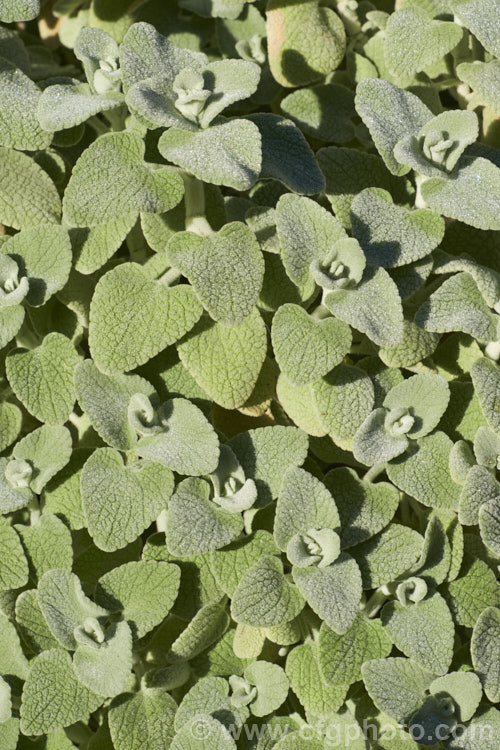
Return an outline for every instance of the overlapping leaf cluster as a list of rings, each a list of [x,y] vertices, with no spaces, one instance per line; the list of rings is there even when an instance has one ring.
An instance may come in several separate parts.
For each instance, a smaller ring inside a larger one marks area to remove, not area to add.
[[[497,750],[500,738],[500,383],[500,3],[496,0],[155,0],[1,0],[0,22],[0,750],[237,750],[367,750]]]

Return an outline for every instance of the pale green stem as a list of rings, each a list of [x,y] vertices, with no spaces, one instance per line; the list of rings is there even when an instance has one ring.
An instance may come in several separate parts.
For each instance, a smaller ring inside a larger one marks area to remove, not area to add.
[[[95,115],[87,119],[86,123],[95,131],[97,135],[101,135],[109,133],[109,127],[104,123]]]
[[[171,286],[175,284],[179,279],[182,275],[182,272],[175,268],[170,268],[157,280],[166,286]]]
[[[392,597],[394,593],[393,588],[394,584],[386,584],[375,591],[374,593],[366,603],[364,607],[364,612],[368,618],[374,617],[385,603],[388,599]]]
[[[185,229],[201,236],[208,236],[214,233],[205,215],[206,211],[205,190],[202,182],[189,174],[184,174],[183,177],[185,189],[184,197],[185,209]]]
[[[32,526],[37,524],[40,520],[41,515],[40,504],[37,498],[35,497],[30,500],[28,505],[28,509],[30,513],[30,523]]]
[[[421,193],[421,187],[427,178],[422,175],[416,175],[415,178],[416,191],[415,198],[415,203],[414,201],[415,208],[427,208],[427,205]]]
[[[165,509],[163,510],[162,510],[158,517],[157,516],[156,523],[157,531],[160,532],[166,533],[167,527],[167,510]]]
[[[330,312],[326,306],[320,304],[310,315],[314,320],[320,320],[325,319],[332,316],[331,312]]]
[[[386,467],[385,463],[381,464],[375,465],[368,470],[362,478],[364,482],[372,483],[379,475],[383,473]]]

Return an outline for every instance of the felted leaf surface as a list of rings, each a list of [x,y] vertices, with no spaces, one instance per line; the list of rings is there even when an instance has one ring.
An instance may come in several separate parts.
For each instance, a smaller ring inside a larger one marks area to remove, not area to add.
[[[6,475],[6,468],[8,474],[9,459],[4,457],[0,459],[0,513],[5,514],[10,513],[27,506],[33,497],[33,493],[29,487],[19,487],[13,486],[13,484]]]
[[[392,648],[392,641],[378,619],[368,619],[363,613],[359,613],[351,626],[345,633],[340,635],[332,630],[326,623],[322,623],[320,631],[318,644],[319,652],[319,661],[323,678],[328,685],[335,686],[349,685],[361,679],[361,668],[364,663],[372,659],[382,659],[388,656]]]
[[[51,649],[42,653],[32,661],[29,674],[24,687],[21,711],[21,731],[27,735],[41,735],[56,729],[69,726],[81,720],[86,721],[89,715],[101,705],[103,698],[87,688],[78,681],[69,654],[59,649]]]
[[[49,223],[58,223],[61,212],[61,201],[55,185],[47,173],[34,161],[27,154],[0,146],[0,219],[3,224],[18,229],[22,229]]]
[[[351,332],[348,326],[341,321],[331,318],[316,322],[298,305],[284,304],[278,310],[273,319],[272,332],[272,343],[277,362],[289,381],[299,386],[318,380],[340,363],[350,347],[351,339]]]
[[[267,351],[267,338],[265,325],[258,311],[254,309],[241,324],[229,329],[204,317],[178,346],[179,355],[184,365],[202,388],[215,402],[228,409],[236,408],[244,404],[250,396],[256,382]]]
[[[121,612],[131,627],[134,637],[141,638],[163,620],[169,612],[177,596],[180,582],[180,569],[172,564],[150,560],[129,562],[107,573],[99,580],[95,593],[95,601],[110,612]]]
[[[295,192],[309,195],[321,192],[325,185],[323,176],[314,158],[314,154],[302,133],[292,121],[275,114],[266,113],[262,114],[249,115],[247,119],[258,127],[262,142],[262,162],[260,175],[262,179],[270,178],[278,180]]]
[[[482,505],[479,510],[479,525],[482,539],[487,548],[496,555],[500,555],[500,495],[498,486],[495,497]]]
[[[406,434],[413,439],[422,437],[433,430],[438,424],[448,405],[449,397],[449,389],[447,383],[442,377],[429,373],[421,373],[408,378],[390,390],[384,401],[384,407],[390,410],[400,408],[406,408],[415,420]]]
[[[68,233],[62,226],[43,225],[38,227],[25,229],[12,237],[1,246],[0,252],[8,255],[16,261],[19,267],[21,276],[28,276],[29,288],[25,299],[29,305],[37,307],[42,305],[55,293],[61,290],[67,282],[70,273],[72,256]]]
[[[274,539],[281,550],[286,551],[288,542],[295,534],[306,533],[309,529],[336,528],[340,525],[339,515],[332,496],[322,482],[302,468],[290,467],[285,474],[278,498],[274,524]]]
[[[52,139],[52,133],[47,133],[41,128],[36,116],[37,106],[41,93],[37,85],[21,70],[5,58],[0,57],[0,95],[2,99],[2,111],[0,115],[0,146],[21,150],[32,151],[42,150],[49,146]]]
[[[8,520],[0,516],[0,548],[2,552],[2,556],[0,559],[0,590],[5,591],[11,589],[16,589],[25,586],[28,581],[28,563],[26,559],[20,539],[14,528],[9,525]]]
[[[63,426],[55,426],[45,425],[29,433],[16,443],[13,452],[13,458],[26,461],[33,467],[29,484],[30,489],[37,494],[40,494],[43,488],[51,478],[57,474],[67,463],[70,459],[72,446],[71,436],[67,428]]]
[[[53,635],[64,648],[74,650],[77,645],[74,633],[75,628],[82,626],[87,618],[95,618],[104,617],[108,614],[105,609],[88,599],[83,592],[80,581],[76,575],[69,570],[61,569],[52,569],[44,574],[38,584],[38,602],[45,619]]]
[[[403,320],[403,336],[399,344],[394,347],[381,347],[379,350],[379,358],[390,368],[407,367],[414,365],[433,354],[440,340],[440,335],[425,330],[412,321],[408,320]]]
[[[355,114],[353,93],[346,87],[335,83],[331,83],[300,89],[286,96],[281,102],[281,110],[297,124],[305,134],[315,137],[323,141],[341,143],[351,141],[354,135],[354,127],[351,120]]]
[[[498,16],[498,4],[496,0],[485,0],[485,3],[478,0],[451,0],[451,6],[453,11],[464,25],[472,32],[486,49],[499,59],[500,55],[500,44],[499,40],[500,26]]]
[[[189,232],[179,232],[172,237],[167,247],[167,258],[172,266],[180,269],[189,280],[205,308],[213,319],[226,326],[237,326],[250,314],[258,298],[262,286],[264,271],[264,263],[262,253],[254,234],[244,223],[232,222],[223,227],[217,234],[210,237],[202,237]],[[222,287],[220,279],[225,279]]]
[[[428,507],[453,509],[457,508],[459,491],[457,486],[450,481],[449,468],[449,456],[452,446],[452,442],[444,432],[436,432],[412,443],[411,448],[407,455],[392,460],[388,465],[387,470],[389,478],[396,486]]]
[[[461,721],[469,721],[475,713],[478,706],[482,698],[482,691],[481,684],[477,675],[472,672],[450,672],[449,674],[434,680],[429,689],[431,694],[436,695],[444,693],[452,697],[459,711],[459,717]]]
[[[15,617],[24,641],[32,651],[36,654],[52,648],[59,648],[60,645],[48,626],[40,607],[36,588],[24,591],[17,597],[15,605]]]
[[[325,436],[327,433],[321,424],[314,402],[313,395],[312,384],[308,384],[301,386],[296,386],[289,382],[282,372],[278,378],[276,386],[276,393],[280,404],[295,425],[309,435],[319,437]]]
[[[80,359],[72,343],[60,333],[51,333],[44,338],[40,346],[32,350],[16,349],[10,352],[6,360],[6,370],[10,385],[27,410],[41,421],[59,425],[67,420],[73,408],[75,397],[73,382],[73,372]]]
[[[294,566],[292,570],[292,576],[299,590],[315,613],[333,630],[340,634],[344,633],[352,626],[359,608],[362,592],[362,583],[360,571],[355,560],[343,552],[334,563],[324,568],[314,567],[301,568]]]
[[[16,530],[20,537],[28,560],[31,578],[38,580],[48,571],[54,569],[64,569],[71,570],[73,562],[73,553],[71,533],[65,524],[56,516],[48,512],[44,507],[44,512],[37,523],[31,526],[16,524]]]
[[[32,20],[34,18],[40,13],[40,0],[5,0],[0,11],[0,18],[2,22],[9,23]]]
[[[400,524],[393,523],[374,537],[350,549],[350,553],[358,563],[362,577],[364,590],[375,588],[395,580],[413,565],[420,555],[423,544],[423,537],[416,531]]]
[[[439,593],[434,593],[423,601],[405,606],[396,601],[386,604],[381,613],[381,620],[390,637],[398,649],[427,669],[441,675],[446,674],[452,661],[455,630],[448,606]]]
[[[235,742],[228,730],[219,721],[208,715],[201,715],[188,724],[183,726],[181,730],[175,735],[170,746],[171,750],[235,750],[236,746]]]
[[[464,160],[463,164],[458,166],[457,170],[448,178],[433,177],[423,183],[422,188],[422,196],[430,207],[450,218],[456,219],[477,228],[485,230],[500,230],[499,208],[500,204],[500,169],[490,161],[479,156],[471,161]]]
[[[340,364],[333,371],[313,385],[313,396],[319,415],[321,423],[335,442],[341,446],[348,448],[357,429],[366,416],[372,411],[374,399],[374,391],[372,381],[363,371],[356,367]]]
[[[146,460],[124,466],[122,456],[112,448],[100,448],[95,451],[84,465],[81,476],[82,503],[87,520],[88,530],[97,546],[104,551],[111,551],[123,548],[138,537],[150,524],[166,506],[174,485],[173,474],[165,467]]]
[[[0,673],[9,679],[5,679],[9,684],[14,695],[20,695],[22,687],[22,681],[26,680],[29,670],[29,664],[21,646],[19,636],[13,623],[2,613],[0,613],[0,633],[2,640],[3,647],[0,653]]]
[[[284,267],[290,279],[300,286],[305,284],[310,278],[310,265],[313,260],[320,260],[327,256],[331,245],[337,240],[345,239],[347,235],[335,217],[312,199],[286,194],[279,199],[276,209],[276,225],[281,248],[281,254]]]
[[[242,577],[234,593],[231,603],[231,615],[236,622],[256,627],[273,627],[293,620],[304,607],[305,602],[297,587],[287,581],[284,576],[282,563],[276,557],[263,557],[252,566]]]
[[[478,61],[471,63],[464,62],[457,66],[457,74],[461,81],[469,85],[480,98],[483,103],[498,115],[500,112],[500,61],[496,60],[492,60],[486,63]]]
[[[457,578],[448,584],[446,598],[455,621],[466,628],[473,628],[477,620],[484,609],[491,606],[496,607],[500,606],[500,586],[497,581],[494,573],[483,560],[475,559],[469,555],[466,555]]]
[[[344,27],[340,19],[331,9],[320,6],[315,0],[311,3],[303,0],[295,0],[291,3],[284,3],[280,0],[272,0],[266,9],[269,62],[275,81],[286,87],[303,86],[322,78],[338,67],[344,55],[346,42]]]
[[[380,157],[370,153],[365,153],[349,148],[328,147],[319,150],[317,154],[318,162],[325,177],[326,184],[325,193],[332,205],[336,216],[343,226],[349,229],[351,225],[350,207],[355,196],[364,189],[370,187],[377,187],[388,191],[398,203],[403,202],[407,193],[408,185],[407,181],[391,174]]]
[[[197,612],[191,621],[175,640],[168,653],[168,659],[172,662],[191,660],[195,656],[203,651],[214,642],[218,641],[229,625],[229,617],[223,605],[217,602],[210,602]]]
[[[145,144],[137,135],[125,132],[107,134],[94,141],[81,156],[74,168],[64,196],[64,220],[69,226],[82,227],[97,225],[118,219],[132,212],[143,212],[162,213],[168,211],[179,203],[183,194],[183,183],[179,175],[170,168],[162,167],[153,170],[144,161]]]
[[[369,130],[375,145],[391,173],[395,175],[405,175],[410,169],[398,163],[393,153],[395,145],[406,135],[416,135],[427,121],[432,118],[432,113],[420,99],[412,93],[399,88],[388,81],[368,77],[357,86],[355,105],[358,113]]]
[[[409,719],[421,705],[425,697],[425,693],[433,679],[433,674],[410,659],[400,657],[384,658],[365,662],[362,668],[363,681],[370,696],[377,707],[394,718],[401,723]]]
[[[210,556],[211,568],[220,587],[228,596],[232,596],[243,574],[263,556],[270,556],[278,553],[278,549],[271,534],[264,530],[257,530],[250,536],[245,536],[222,549],[213,551]]]
[[[96,431],[108,445],[123,451],[131,450],[136,444],[137,436],[128,419],[128,409],[131,397],[136,394],[141,393],[150,398],[154,393],[154,388],[144,379],[136,374],[106,375],[99,370],[91,359],[87,359],[76,366],[74,374],[74,383],[78,402]]]
[[[486,357],[483,357],[475,361],[471,369],[471,375],[475,391],[478,397],[481,409],[489,425],[496,431],[500,432],[500,367]]]
[[[73,665],[75,673],[79,682],[90,690],[97,691],[100,696],[113,697],[123,692],[126,688],[129,681],[133,663],[132,650],[132,636],[129,625],[125,622],[119,622],[110,624],[105,633],[105,641],[98,643],[90,639],[91,643],[79,643],[73,658]]]
[[[399,504],[399,495],[395,487],[387,482],[368,483],[362,481],[354,470],[347,467],[340,467],[332,470],[326,474],[324,482],[334,497],[340,518],[341,529],[340,534],[343,548],[350,547],[373,536],[387,526],[392,519]]]
[[[22,413],[19,407],[13,403],[5,401],[0,406],[0,452],[2,452],[16,440],[21,430],[22,418]]]
[[[109,727],[114,747],[118,750],[135,750],[142,746],[147,747],[151,750],[162,750],[170,745],[174,732],[173,727],[174,715],[177,707],[174,700],[168,693],[151,694],[147,693],[126,693],[124,698],[118,697],[111,706],[109,712]]]
[[[186,285],[168,288],[158,282],[149,280],[143,269],[136,263],[124,263],[105,274],[98,283],[92,301],[90,313],[89,343],[94,360],[101,371],[111,375],[130,370],[145,362],[176,341],[192,328],[202,313],[202,308],[193,291]]]
[[[427,209],[419,209],[412,211],[394,204],[390,194],[384,190],[368,187],[356,196],[351,205],[351,221],[354,235],[360,243],[369,263],[385,267],[397,267],[417,261],[429,254],[439,245],[444,235],[444,222],[442,217]]]
[[[347,691],[347,683],[336,685],[327,684],[323,677],[318,660],[318,649],[313,643],[305,643],[294,648],[288,655],[286,663],[286,672],[290,682],[290,687],[297,696],[308,715],[326,718],[333,712],[338,710],[344,701]]]
[[[219,441],[214,429],[202,412],[197,406],[186,399],[174,398],[166,402],[161,408],[161,421],[164,429],[156,434],[146,435],[140,438],[135,449],[136,453],[143,458],[159,463],[181,474],[198,475],[211,473],[216,469],[219,458]]]
[[[324,300],[325,304],[334,315],[368,336],[375,343],[380,346],[387,347],[396,346],[401,340],[403,336],[403,313],[400,296],[396,285],[384,268],[375,268],[370,266],[366,269],[360,284],[354,289],[341,289],[328,292]]]
[[[170,128],[162,134],[158,146],[163,157],[189,172],[199,179],[212,184],[223,185],[239,190],[247,190],[255,183],[260,173],[262,164],[261,147],[261,137],[256,124],[240,119],[234,119],[215,123],[208,129],[196,133],[174,127]]]
[[[495,607],[488,607],[481,614],[475,624],[471,644],[471,651],[474,669],[480,678],[486,695],[491,702],[496,703],[500,702],[500,673],[499,666],[500,644],[500,610]]]
[[[176,489],[175,493],[169,501],[166,538],[169,551],[172,555],[189,556],[194,554],[206,552],[223,547],[233,541],[239,534],[243,527],[242,515],[222,509],[209,499],[209,484],[201,479],[190,477],[182,482]]]
[[[377,464],[382,464],[404,453],[408,447],[409,443],[405,435],[392,435],[386,428],[386,421],[390,414],[383,408],[378,408],[371,412],[356,431],[352,444],[353,454],[357,460],[369,466]]]
[[[387,64],[392,73],[401,77],[419,72],[438,62],[456,46],[462,38],[462,31],[457,24],[450,22],[430,19],[425,10],[411,5],[395,12],[389,17],[385,32],[384,56]]]
[[[36,108],[36,116],[43,130],[48,131],[52,139],[52,132],[74,127],[103,111],[111,110],[122,105],[124,97],[118,92],[110,92],[106,94],[97,94],[93,92],[88,84],[74,80],[70,83],[50,85],[38,96]]]

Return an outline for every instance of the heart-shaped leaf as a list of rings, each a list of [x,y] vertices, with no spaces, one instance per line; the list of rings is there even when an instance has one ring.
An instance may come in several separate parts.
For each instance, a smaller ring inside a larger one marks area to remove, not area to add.
[[[412,211],[394,204],[390,195],[387,191],[376,188],[367,188],[357,195],[351,205],[351,219],[353,231],[361,246],[370,264],[386,267],[397,267],[417,261],[430,254],[440,243],[444,235],[444,222],[441,216],[427,209],[419,209]]]
[[[316,321],[300,306],[287,303],[281,306],[273,318],[272,333],[272,343],[277,362],[289,381],[297,385],[303,385],[318,380],[339,364],[349,349],[351,341],[351,332],[349,326],[341,321],[331,318],[320,321]]]
[[[445,56],[461,41],[463,33],[461,28],[456,23],[431,19],[425,10],[417,6],[411,6],[400,9],[389,17],[385,32],[384,54],[387,65],[392,73],[400,77],[408,76],[428,68]]]
[[[219,404],[227,409],[232,409],[242,406],[249,398],[257,381],[267,350],[267,334],[265,325],[258,311],[254,309],[240,325],[229,329],[204,317],[178,346],[179,355],[184,365],[204,391]]]
[[[168,510],[166,539],[169,552],[173,555],[186,556],[206,552],[223,547],[233,541],[239,534],[243,527],[243,521],[240,513],[235,513],[219,508],[214,502],[209,499],[210,487],[206,481],[192,477],[183,481],[177,488],[175,493],[170,500]]]
[[[1,222],[16,229],[22,229],[30,227],[37,227],[41,224],[58,223],[61,215],[61,200],[54,182],[38,163],[22,152],[0,147],[0,218]]]
[[[121,693],[125,690],[130,679],[133,661],[132,654],[132,635],[129,625],[125,622],[117,622],[112,624],[100,633],[98,641],[88,635],[85,639],[84,633],[79,634],[80,641],[73,658],[73,664],[76,676],[82,685],[107,697],[113,697]]]
[[[145,144],[139,136],[126,132],[106,134],[99,138],[86,149],[74,167],[71,178],[65,191],[63,205],[65,224],[75,227],[84,227],[102,224],[122,217],[133,212],[163,213],[177,205],[182,198],[184,189],[182,180],[178,173],[167,167],[152,168],[144,162]]]
[[[21,713],[21,731],[27,735],[41,735],[59,728],[67,727],[79,721],[87,721],[89,715],[101,705],[104,699],[86,687],[78,680],[69,654],[61,649],[51,649],[42,653],[32,661],[29,674],[23,690]]]
[[[23,587],[28,583],[28,563],[19,536],[14,528],[9,525],[8,520],[0,516],[0,544],[2,551],[2,557],[0,560],[0,591],[6,591]]]
[[[37,107],[37,118],[42,128],[46,131],[52,132],[74,127],[84,122],[93,116],[101,112],[114,109],[123,105],[123,95],[118,92],[109,92],[101,95],[93,93],[89,85],[73,79],[72,83],[49,85],[42,93],[38,100]]]
[[[491,702],[498,703],[500,699],[500,675],[498,669],[498,660],[500,652],[500,611],[495,607],[488,607],[482,613],[475,624],[471,644],[471,651],[474,669],[480,678],[486,695]]]
[[[198,407],[186,399],[174,398],[163,404],[160,410],[161,431],[140,438],[135,450],[139,456],[161,464],[180,474],[199,475],[208,474],[216,470],[219,458],[219,442],[216,432]]]
[[[107,552],[120,549],[136,539],[166,507],[174,486],[174,480],[171,471],[165,467],[148,461],[140,461],[125,467],[121,455],[111,448],[100,448],[94,452],[84,465],[81,476],[82,503],[87,520],[88,530],[97,546]]]
[[[17,396],[31,414],[41,421],[56,424],[64,423],[69,417],[74,405],[75,395],[73,383],[73,373],[79,361],[79,357],[72,343],[60,333],[50,333],[43,340],[40,346],[31,350],[17,349],[10,352],[6,360],[6,369],[9,382]]]
[[[260,173],[262,162],[260,132],[255,124],[241,119],[233,119],[215,123],[208,129],[196,132],[192,132],[173,127],[164,132],[159,140],[158,147],[162,156],[205,182],[231,187],[237,190],[247,190],[255,183]]]
[[[144,737],[148,738],[152,750],[159,750],[163,747],[169,747],[174,733],[173,726],[177,705],[171,696],[165,692],[157,693],[152,691],[144,693],[127,693],[123,696],[119,696],[111,705],[109,711],[109,728],[114,747],[118,750],[134,750]]]
[[[124,263],[104,275],[98,283],[92,299],[90,314],[89,343],[94,360],[101,371],[111,375],[134,369],[182,337],[200,318],[202,308],[192,289],[185,285],[168,288],[159,282],[150,280],[140,265],[133,263]]]
[[[202,237],[190,232],[179,232],[172,237],[167,247],[167,258],[172,266],[180,269],[189,280],[202,303],[213,319],[226,326],[232,327],[240,324],[251,312],[257,301],[262,285],[264,273],[264,262],[261,250],[254,234],[245,224],[238,222],[227,223],[217,234],[206,237]],[[223,287],[219,286],[222,277],[225,281]]]
[[[299,590],[285,579],[282,563],[275,557],[263,557],[252,566],[242,577],[232,598],[231,607],[231,615],[236,622],[255,627],[271,627],[292,621],[303,609],[305,602]]]
[[[293,578],[299,590],[315,613],[333,630],[340,634],[344,633],[352,626],[359,608],[362,594],[361,574],[355,560],[343,552],[340,557],[332,564],[323,568],[317,567],[307,567],[301,568],[294,566],[292,570]]]

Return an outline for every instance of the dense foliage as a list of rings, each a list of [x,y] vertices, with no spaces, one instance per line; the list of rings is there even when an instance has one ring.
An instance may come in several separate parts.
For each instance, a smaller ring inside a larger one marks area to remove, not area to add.
[[[500,743],[500,487],[500,11],[500,0],[396,0],[201,0],[0,0],[0,750],[366,750],[498,750]]]

